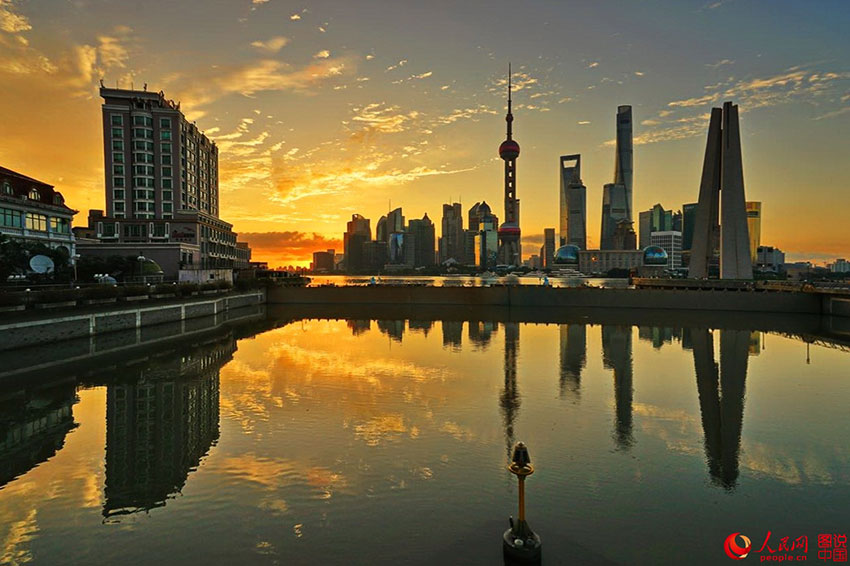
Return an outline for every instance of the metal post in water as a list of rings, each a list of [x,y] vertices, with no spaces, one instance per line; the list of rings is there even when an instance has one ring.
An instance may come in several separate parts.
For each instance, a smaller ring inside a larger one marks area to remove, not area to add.
[[[515,523],[511,517],[510,522],[511,527],[503,535],[503,550],[506,561],[528,563],[539,563],[541,558],[541,541],[539,536],[532,531],[525,518],[525,479],[534,472],[527,448],[524,443],[518,442],[514,448],[511,462],[507,469],[518,477],[518,519]]]

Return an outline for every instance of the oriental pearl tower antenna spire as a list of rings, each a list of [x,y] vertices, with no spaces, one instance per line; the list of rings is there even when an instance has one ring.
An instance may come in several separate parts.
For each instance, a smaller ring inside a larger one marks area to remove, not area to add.
[[[505,161],[504,172],[504,186],[505,220],[498,230],[499,247],[498,254],[498,263],[509,266],[519,266],[521,262],[519,215],[519,201],[516,197],[516,161],[520,152],[519,144],[512,138],[512,125],[513,119],[511,103],[511,67],[509,62],[508,89],[508,106],[506,118],[507,127],[506,140],[499,146],[499,155]]]

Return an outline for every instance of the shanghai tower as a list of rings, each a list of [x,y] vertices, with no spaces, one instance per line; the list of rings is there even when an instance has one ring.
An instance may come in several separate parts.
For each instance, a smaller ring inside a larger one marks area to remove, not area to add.
[[[504,174],[504,188],[505,220],[498,230],[499,247],[498,252],[498,262],[504,265],[520,266],[521,260],[519,213],[519,201],[516,197],[516,161],[520,152],[520,145],[512,139],[512,127],[513,117],[511,109],[511,74],[509,65],[508,88],[508,106],[506,118],[507,127],[506,140],[502,142],[499,148],[499,156],[505,161]]]
[[[632,107],[628,105],[622,105],[618,107],[616,122],[616,142],[614,182],[604,185],[600,245],[600,249],[617,249],[614,235],[618,225],[625,221],[627,226],[633,224],[633,168]]]

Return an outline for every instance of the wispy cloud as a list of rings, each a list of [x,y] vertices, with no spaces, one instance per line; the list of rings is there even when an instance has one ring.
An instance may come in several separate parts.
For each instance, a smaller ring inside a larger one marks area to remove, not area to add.
[[[330,53],[329,50],[319,50],[313,57],[317,59],[326,59],[330,57]]]
[[[276,53],[289,43],[289,39],[282,36],[276,36],[264,41],[255,41],[251,43],[251,46],[261,51],[268,53]]]
[[[735,61],[733,60],[727,59],[723,59],[713,63],[709,63],[705,65],[706,67],[715,68],[715,69],[725,65],[731,65],[735,63]]]
[[[0,0],[0,31],[14,34],[31,30],[32,26],[28,18],[16,12],[14,4],[11,0]]]

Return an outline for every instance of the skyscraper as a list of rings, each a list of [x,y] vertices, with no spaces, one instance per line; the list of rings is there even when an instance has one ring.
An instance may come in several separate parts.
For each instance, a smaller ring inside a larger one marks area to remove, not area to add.
[[[759,201],[747,201],[746,206],[751,258],[753,263],[756,264],[756,259],[757,251],[760,245],[761,217],[762,203]]]
[[[600,249],[616,249],[614,241],[614,234],[621,220],[627,220],[633,223],[633,150],[632,127],[632,110],[630,105],[620,105],[618,109],[616,121],[616,141],[614,182],[603,186],[603,201],[600,245]]]
[[[511,109],[511,78],[509,65],[508,90],[508,106],[506,118],[507,127],[506,140],[499,146],[499,155],[505,161],[504,174],[504,189],[505,219],[498,231],[499,246],[498,261],[503,264],[517,266],[521,264],[521,255],[519,215],[519,200],[516,196],[516,160],[520,153],[520,145],[512,139],[512,127],[513,117]]]
[[[683,205],[683,225],[682,227],[683,237],[682,250],[690,250],[692,246],[694,232],[694,228],[696,215],[697,203],[689,203]]]
[[[737,105],[727,102],[721,108],[712,108],[699,195],[689,273],[692,278],[708,278],[710,266],[719,247],[719,270],[721,279],[749,279],[753,277],[744,189],[740,134]]]
[[[460,263],[463,263],[464,255],[463,216],[460,203],[443,204],[442,229],[442,234],[439,241],[439,256],[441,264],[451,258]]]
[[[413,219],[409,221],[407,233],[404,238],[404,245],[405,263],[417,267],[422,267],[433,266],[435,263],[435,226],[426,213],[422,219]]]
[[[542,247],[541,258],[541,267],[546,268],[552,267],[555,250],[555,228],[544,228],[544,243]]]
[[[633,220],[633,143],[632,110],[631,105],[622,105],[618,107],[616,132],[617,130],[615,169],[615,184],[623,185],[625,189],[626,219]]]
[[[581,158],[580,154],[560,156],[560,223],[559,246],[568,245],[576,245],[582,250],[586,249],[586,188],[581,181]]]
[[[363,246],[367,241],[371,240],[371,233],[370,220],[358,214],[353,214],[351,220],[347,224],[347,229],[343,237],[344,247],[344,259],[347,272],[352,273],[366,268],[363,255]]]
[[[650,240],[652,232],[667,231],[674,230],[673,221],[673,210],[665,210],[661,204],[656,204],[650,210],[639,213],[639,226],[640,230],[639,237],[640,247],[643,248],[650,245]]]

